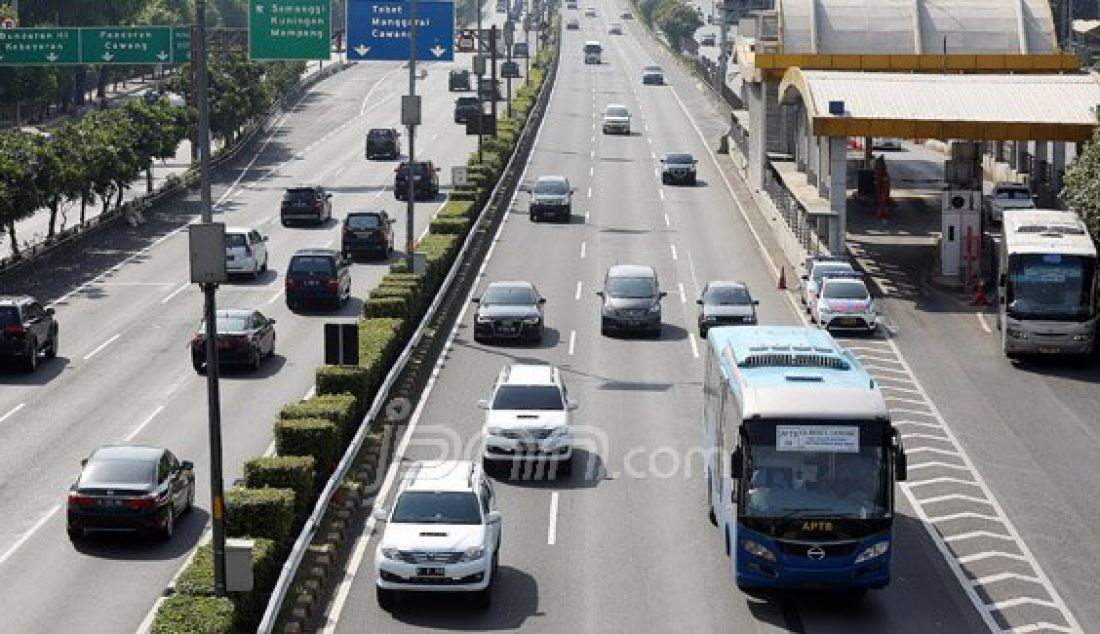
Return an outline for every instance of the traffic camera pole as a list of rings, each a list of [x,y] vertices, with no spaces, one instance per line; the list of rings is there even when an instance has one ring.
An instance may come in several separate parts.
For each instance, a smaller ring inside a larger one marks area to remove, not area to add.
[[[407,191],[406,220],[406,265],[409,273],[415,272],[414,216],[415,182],[415,132],[416,124],[413,118],[408,115],[403,107],[402,117],[407,124],[408,136]],[[409,103],[415,102],[416,92],[415,88],[416,74],[416,11],[417,5],[416,0],[410,0],[409,56]]]
[[[214,589],[216,597],[226,597],[224,494],[222,467],[222,450],[216,320],[216,283],[200,284],[204,297],[205,342],[209,431],[212,543],[214,559]],[[204,224],[213,223],[212,213],[210,171],[209,110],[207,87],[205,8],[206,0],[195,0],[195,23],[192,48],[193,83],[198,115],[198,135],[200,174],[201,217]]]
[[[510,119],[512,116],[512,72],[506,79],[506,109],[507,115]],[[506,58],[511,68],[512,60],[512,40],[513,38],[511,30],[506,29],[505,33],[507,41],[505,42],[506,46]]]
[[[478,100],[477,140],[478,164],[480,165],[482,161],[482,152],[483,134],[482,130],[483,116],[483,104],[481,88],[481,81],[484,74],[484,60],[482,56],[483,48],[482,18],[483,8],[481,0],[476,0],[477,12],[477,35],[475,38],[475,58],[481,58],[480,64],[475,60],[475,73],[477,77],[477,84],[474,89]]]
[[[491,98],[491,112],[494,125],[494,137],[495,135],[495,124],[498,116],[497,95],[497,48],[496,43],[497,27],[494,23],[490,29],[491,81],[490,100]]]

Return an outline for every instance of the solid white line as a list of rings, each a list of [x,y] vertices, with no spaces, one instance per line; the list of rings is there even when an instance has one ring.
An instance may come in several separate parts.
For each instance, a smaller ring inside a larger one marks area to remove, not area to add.
[[[666,226],[670,228],[670,218],[667,213],[664,213],[664,219]]]
[[[695,358],[699,358],[699,352],[698,347],[695,340],[696,334],[690,331],[688,339],[691,347],[692,353]]]
[[[586,255],[586,242],[582,241],[580,248],[580,259],[585,259]]]
[[[592,187],[588,187],[587,190],[587,198],[592,198],[593,194],[593,189]]]
[[[671,256],[674,261],[678,260],[678,257],[676,248],[675,244],[670,244]]]
[[[569,342],[568,347],[568,355],[571,356],[574,354],[576,335],[576,331],[572,330],[570,334]]]
[[[681,301],[682,304],[686,304],[687,300],[684,286],[682,282],[678,282],[678,288]]]
[[[162,305],[168,302],[178,294],[184,291],[190,286],[190,282],[184,282],[178,288],[168,295],[161,300]]]
[[[556,541],[556,531],[558,510],[559,492],[552,492],[551,496],[549,520],[547,534],[547,541],[548,545],[554,545]]]
[[[285,291],[285,288],[277,292],[275,295],[265,302],[265,305],[270,305],[274,303],[282,296]]]
[[[48,521],[63,507],[59,503],[53,507],[44,515],[29,529],[10,547],[0,557],[0,566],[4,563]]]
[[[659,198],[663,201],[665,200],[665,193],[663,189],[664,188],[659,188],[658,191]]]
[[[581,296],[583,281],[578,281],[576,287],[575,296],[575,300],[579,300]],[[1,423],[3,419],[0,419]]]
[[[999,551],[986,551],[957,558],[960,563],[965,564],[986,559],[1001,557],[1007,558],[1020,561],[1026,561],[1026,557],[1018,554]]]
[[[986,321],[983,313],[979,312],[976,315],[978,321],[983,330],[988,334],[993,333]]]
[[[125,437],[124,442],[129,442],[141,432],[164,408],[164,406],[160,405],[140,424],[127,436]]]
[[[108,339],[106,341],[83,357],[84,360],[89,360],[108,346],[120,337],[120,333],[114,335]]]
[[[377,88],[382,85],[389,76],[401,68],[397,67],[388,72],[375,82],[362,101],[360,111],[360,116],[364,114],[367,108],[367,103]]]
[[[20,403],[14,407],[2,416],[0,416],[0,423],[2,423],[12,416],[25,407],[25,403]]]

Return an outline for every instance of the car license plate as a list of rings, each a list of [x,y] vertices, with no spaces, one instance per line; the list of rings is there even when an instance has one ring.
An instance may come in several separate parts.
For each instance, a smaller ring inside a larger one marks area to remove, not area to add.
[[[440,578],[445,576],[444,568],[440,567],[417,567],[417,576],[421,577]]]
[[[1043,354],[1056,354],[1060,352],[1060,349],[1056,347],[1051,347],[1040,347],[1039,352]]]
[[[520,443],[518,448],[521,453],[538,453],[539,448],[537,443]]]
[[[354,233],[357,238],[368,238],[372,236],[372,233],[368,231],[358,231]]]
[[[319,285],[319,281],[317,280],[307,280],[305,283],[306,286],[315,287]]]
[[[503,326],[498,328],[498,332],[505,334],[513,334],[516,332],[516,328],[513,326]]]

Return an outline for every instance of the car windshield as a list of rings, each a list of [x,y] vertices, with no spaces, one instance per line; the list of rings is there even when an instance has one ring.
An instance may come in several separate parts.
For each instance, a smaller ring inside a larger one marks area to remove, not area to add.
[[[503,385],[497,391],[492,404],[492,409],[497,410],[564,410],[564,405],[561,393],[557,386],[549,385],[528,386],[524,385]]]
[[[225,243],[227,248],[243,247],[247,246],[247,240],[245,234],[241,233],[227,233],[225,236]]]
[[[999,199],[1018,200],[1031,200],[1031,194],[1029,189],[1025,188],[1003,188],[996,191],[995,197]]]
[[[483,305],[531,305],[537,303],[537,296],[533,289],[527,287],[511,286],[490,286],[480,300]]]
[[[1093,289],[1097,261],[1091,257],[1054,254],[1015,254],[1009,256],[1006,295],[1008,313],[1016,318],[1081,320],[1095,315]]]
[[[246,315],[223,315],[216,318],[216,328],[219,333],[226,332],[241,332],[249,329],[251,321],[250,316]],[[205,321],[200,325],[200,331],[205,332]]]
[[[472,492],[452,492],[406,491],[399,496],[391,518],[391,523],[469,525],[476,525],[482,523],[477,497]]]
[[[683,164],[693,164],[693,157],[689,154],[668,154],[664,157],[667,164],[674,164],[678,165]]]
[[[566,181],[559,179],[539,179],[536,183],[534,189],[534,194],[557,195],[564,195],[569,193],[569,186]]]
[[[663,69],[659,66],[652,65],[644,67],[644,72],[649,73],[661,73]]]
[[[14,306],[0,306],[0,326],[5,326],[19,324],[20,322],[18,309]]]
[[[284,198],[289,199],[311,199],[315,198],[317,194],[316,191],[310,188],[291,188],[286,191]]]
[[[708,289],[705,296],[705,303],[717,305],[741,305],[750,304],[752,300],[747,290],[743,287],[727,286],[721,286]]]
[[[743,512],[747,517],[770,518],[812,517],[825,515],[857,519],[875,519],[887,517],[889,513],[889,467],[880,445],[865,445],[853,451],[808,450],[804,447],[798,450],[778,449],[774,442],[746,445]]]
[[[333,262],[331,257],[321,256],[297,256],[291,259],[290,270],[293,273],[306,274],[319,274],[330,275],[333,271]]]
[[[863,300],[869,299],[869,293],[863,282],[833,282],[826,284],[823,290],[823,297],[827,299],[840,299]]]
[[[828,274],[834,274],[853,270],[850,265],[841,263],[834,264],[818,265],[814,269],[812,278],[814,282],[820,283],[821,279]]]
[[[80,486],[93,486],[105,484],[137,484],[146,485],[156,482],[156,462],[151,460],[132,460],[118,459],[102,460],[90,459],[86,465],[80,477]]]
[[[585,44],[584,51],[586,53],[600,53],[602,49],[599,44],[590,44]]]
[[[470,106],[477,107],[479,102],[477,97],[459,97],[456,101],[456,105],[463,107],[468,107]]]
[[[610,296],[618,298],[651,298],[656,296],[656,286],[654,278],[644,277],[613,277],[608,279],[607,288],[607,292]]]
[[[606,108],[605,112],[605,116],[614,117],[628,117],[629,113],[628,109],[622,106],[611,106]]]
[[[372,229],[381,227],[381,220],[379,216],[374,214],[357,214],[347,216],[347,224],[350,228],[357,229]]]
[[[389,130],[381,129],[373,129],[368,134],[368,138],[379,141],[388,140],[393,137],[393,133]]]

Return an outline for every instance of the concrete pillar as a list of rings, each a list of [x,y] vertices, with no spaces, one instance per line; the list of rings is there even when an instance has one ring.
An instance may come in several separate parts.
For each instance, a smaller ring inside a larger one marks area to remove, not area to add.
[[[798,155],[797,162],[798,169],[804,172],[807,170],[808,156],[809,149],[811,144],[810,141],[811,136],[810,129],[805,118],[805,114],[804,110],[800,105],[798,116],[798,132],[799,136],[797,146]]]
[[[846,214],[847,192],[846,186],[847,152],[847,139],[843,137],[829,137],[826,143],[824,139],[822,145],[828,147],[828,197],[831,211],[837,215],[830,224],[829,247],[830,252],[835,255],[843,255],[846,251],[845,243],[846,229]]]
[[[1065,141],[1054,141],[1053,146],[1051,169],[1051,176],[1052,190],[1056,196],[1060,194],[1063,182],[1062,176],[1065,169],[1066,153]]]
[[[807,183],[813,186],[818,187],[820,170],[820,154],[818,144],[819,139],[815,136],[811,136],[808,140],[807,149],[807,170],[806,168]]]
[[[1029,167],[1027,163],[1027,156],[1030,143],[1027,141],[1016,141],[1014,144],[1014,160],[1015,164],[1014,169],[1019,173],[1028,173]]]
[[[818,165],[818,178],[816,183],[819,196],[824,197],[828,197],[829,185],[829,173],[831,168],[830,138],[824,137],[816,137],[817,144],[816,148],[819,156]]]
[[[749,146],[748,167],[749,185],[756,190],[763,190],[766,159],[766,113],[765,92],[761,83],[747,84],[747,102],[749,113]]]

